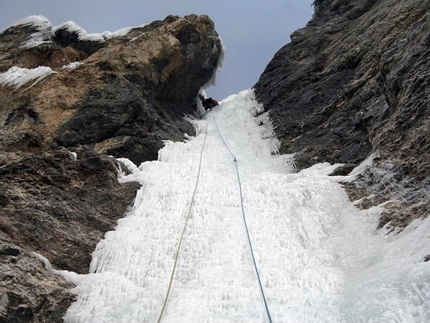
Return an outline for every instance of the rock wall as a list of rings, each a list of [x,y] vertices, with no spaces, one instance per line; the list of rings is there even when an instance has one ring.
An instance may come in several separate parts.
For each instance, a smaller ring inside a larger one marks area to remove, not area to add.
[[[429,1],[371,0],[327,0],[315,2],[315,13],[313,19],[303,28],[291,34],[291,42],[278,51],[261,76],[255,87],[257,99],[269,110],[276,127],[276,133],[281,141],[281,153],[296,153],[296,165],[299,170],[319,162],[342,163],[347,165],[342,170],[346,173],[371,155],[374,163],[352,184],[346,184],[353,200],[365,197],[361,206],[366,207],[389,201],[381,218],[381,226],[391,221],[392,225],[403,227],[415,218],[427,215],[430,210],[428,193],[430,189],[430,140],[429,131],[430,117],[430,5]]]
[[[185,132],[193,133],[191,125],[182,120],[184,114],[192,114],[195,109],[195,99],[200,88],[212,78],[222,50],[220,40],[210,19],[206,16],[191,15],[184,18],[169,16],[163,21],[155,21],[148,25],[132,29],[123,35],[106,36],[89,34],[70,22],[52,29],[49,22],[40,18],[37,24],[33,23],[19,24],[7,29],[0,34],[0,70],[3,74],[3,85],[0,89],[0,118],[2,122],[3,148],[5,152],[32,152],[45,151],[54,146],[72,147],[80,144],[94,146],[95,151],[129,158],[137,163],[150,159],[155,159],[164,139],[182,140]],[[21,79],[26,82],[17,86],[7,82],[7,77],[11,78],[13,74],[23,74]],[[47,72],[38,78],[30,79],[43,65]]]
[[[138,164],[144,161],[156,159],[164,140],[184,140],[184,133],[194,134],[193,127],[182,117],[195,112],[195,99],[201,87],[211,80],[217,69],[222,52],[221,42],[212,22],[207,16],[190,15],[182,18],[174,16],[139,27],[125,29],[115,33],[89,34],[71,21],[54,28],[46,18],[39,16],[28,17],[0,33],[0,190],[0,322],[62,322],[62,317],[73,299],[72,285],[60,277],[49,274],[32,252],[37,252],[48,258],[56,269],[69,270],[79,273],[87,273],[92,251],[105,232],[112,229],[131,203],[138,188],[137,184],[119,184],[117,178],[119,165],[113,157],[126,157]]]

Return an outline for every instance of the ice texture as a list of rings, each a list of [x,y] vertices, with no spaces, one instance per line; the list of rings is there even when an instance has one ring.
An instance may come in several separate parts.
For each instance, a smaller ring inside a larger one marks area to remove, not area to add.
[[[321,163],[300,172],[294,172],[293,157],[276,155],[279,144],[273,134],[273,127],[267,114],[254,117],[263,111],[251,89],[224,100],[201,120],[194,120],[198,134],[184,142],[166,142],[157,160],[136,165],[125,159],[121,159],[132,172],[128,175],[121,173],[121,181],[139,181],[142,185],[136,196],[132,209],[119,221],[115,230],[107,233],[94,250],[90,274],[81,279],[76,288],[77,298],[66,314],[65,321],[69,323],[98,322],[111,323],[156,322],[165,298],[180,237],[197,179],[200,155],[205,137],[199,184],[173,281],[172,290],[162,322],[262,323],[267,320],[248,246],[242,217],[235,163],[218,132],[215,121],[226,143],[236,157],[241,176],[245,211],[257,264],[273,321],[279,323],[381,323],[430,322],[430,262],[423,261],[430,252],[430,219],[416,220],[400,234],[388,234],[384,229],[376,231],[380,207],[360,211],[353,205],[338,180],[327,175],[337,166]]]

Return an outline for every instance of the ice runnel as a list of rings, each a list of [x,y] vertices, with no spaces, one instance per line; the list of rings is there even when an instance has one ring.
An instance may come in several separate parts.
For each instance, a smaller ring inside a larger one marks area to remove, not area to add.
[[[200,180],[173,282],[171,294],[162,322],[262,323],[266,318],[244,231],[234,162],[217,133],[211,114],[215,116],[221,132],[240,164],[244,206],[257,263],[273,322],[303,323],[430,322],[430,262],[423,261],[430,252],[430,219],[418,220],[399,235],[388,235],[383,231],[375,231],[379,208],[360,211],[350,201],[339,183],[328,175],[335,166],[319,164],[298,173],[294,172],[291,156],[274,155],[279,146],[270,129],[271,125],[266,114],[258,121],[254,116],[260,108],[251,89],[225,99],[202,120],[198,121],[200,130],[208,127]],[[185,142],[168,142],[160,152],[158,161],[146,162],[138,166],[131,165],[132,173],[121,180],[137,180],[142,184],[131,211],[119,221],[115,230],[107,233],[94,252],[91,271],[76,288],[77,300],[66,313],[65,321],[69,323],[113,323],[156,322],[164,300],[181,232],[194,188],[204,134],[200,133]]]

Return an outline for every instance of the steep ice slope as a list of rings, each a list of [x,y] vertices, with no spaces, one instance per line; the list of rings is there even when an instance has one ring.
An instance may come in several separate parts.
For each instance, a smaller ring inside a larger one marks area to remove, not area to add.
[[[142,185],[132,209],[118,224],[116,230],[108,233],[94,252],[90,275],[81,277],[77,288],[78,298],[67,313],[66,322],[128,322],[157,322],[164,301],[178,244],[196,184],[201,156],[200,177],[173,280],[171,292],[162,322],[268,322],[253,266],[242,217],[239,189],[234,161],[218,132],[216,124],[228,147],[237,158],[242,185],[245,212],[257,264],[273,322],[319,323],[324,322],[427,322],[430,318],[430,263],[422,261],[430,251],[428,232],[430,221],[415,222],[399,236],[387,236],[374,230],[379,210],[359,211],[349,200],[339,184],[327,175],[335,167],[322,163],[294,174],[290,156],[271,155],[277,148],[277,140],[271,137],[270,122],[265,114],[256,119],[251,115],[260,109],[251,90],[225,100],[201,120],[193,120],[199,135],[182,143],[167,142],[160,152],[158,161],[144,163],[138,167],[123,159],[133,173],[122,177],[123,181],[138,180]]]

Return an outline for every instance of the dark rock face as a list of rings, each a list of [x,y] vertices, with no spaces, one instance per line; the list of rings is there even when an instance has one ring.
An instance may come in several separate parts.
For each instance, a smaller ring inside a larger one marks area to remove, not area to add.
[[[0,201],[1,205],[0,218],[0,296],[2,300],[0,307],[0,322],[62,322],[62,317],[73,299],[73,295],[70,291],[72,284],[66,282],[61,277],[48,274],[41,264],[30,252],[36,252],[48,257],[55,268],[69,270],[79,273],[87,273],[92,251],[105,232],[114,228],[117,219],[121,217],[133,199],[139,186],[137,183],[119,184],[117,180],[117,164],[114,159],[81,147],[76,149],[77,159],[64,147],[33,155],[0,168]]]
[[[32,255],[20,248],[2,245],[0,252],[0,288],[1,292],[0,301],[0,322],[35,322],[58,323],[63,322],[63,315],[74,299],[74,295],[70,293],[70,289],[73,288],[73,284],[67,282],[59,276],[46,274],[46,270],[40,262]]]
[[[278,51],[255,86],[257,99],[269,110],[276,126],[275,131],[281,141],[281,153],[296,153],[296,163],[299,170],[320,162],[358,164],[372,153],[378,155],[373,164],[351,188],[351,192],[360,188],[364,195],[376,194],[376,201],[391,201],[381,219],[381,225],[391,221],[398,226],[404,226],[417,217],[427,215],[429,211],[429,204],[430,148],[429,124],[430,116],[430,48],[428,39],[430,34],[430,3],[421,1],[369,0],[365,1],[348,0],[340,1],[316,1],[316,13],[306,27],[291,34],[291,42]]]
[[[59,276],[49,274],[32,252],[41,254],[50,260],[54,268],[87,274],[93,249],[106,232],[113,229],[117,221],[132,202],[139,185],[135,183],[120,184],[117,179],[119,165],[113,157],[127,157],[137,164],[156,159],[164,140],[184,141],[184,133],[193,134],[194,128],[182,117],[195,113],[195,99],[200,88],[211,79],[216,70],[222,50],[220,40],[209,17],[190,15],[183,18],[172,16],[112,37],[90,37],[78,27],[68,23],[54,29],[44,17],[36,17],[7,29],[0,34],[0,179],[0,322],[62,322],[62,317],[73,300],[72,285]],[[44,74],[16,84],[5,81],[4,76],[10,76],[13,72],[27,76],[40,71]]]
[[[0,175],[3,180],[0,184],[0,190],[2,198],[2,208],[0,221],[2,230],[8,234],[15,244],[44,255],[49,254],[51,262],[55,267],[80,273],[86,273],[94,246],[103,236],[106,231],[112,230],[118,217],[122,215],[134,197],[139,185],[119,184],[117,180],[117,165],[114,159],[83,148],[77,149],[77,161],[66,148],[60,148],[48,152],[36,154],[18,162],[7,165],[0,169]]]
[[[56,30],[53,36],[54,43],[58,44],[60,47],[64,48],[71,47],[76,49],[83,53],[84,55],[89,56],[105,46],[105,44],[98,41],[92,40],[81,40],[79,33],[75,30],[71,30],[68,25],[64,25]]]

